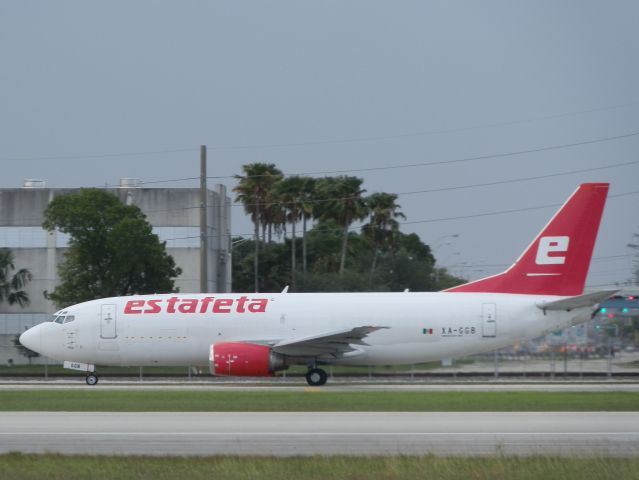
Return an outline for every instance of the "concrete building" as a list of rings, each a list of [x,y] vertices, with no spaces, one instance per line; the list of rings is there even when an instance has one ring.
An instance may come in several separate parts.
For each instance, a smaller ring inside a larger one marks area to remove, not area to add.
[[[30,305],[24,308],[0,303],[0,364],[6,364],[10,357],[16,363],[23,363],[26,359],[15,352],[12,342],[16,335],[28,328],[45,320],[56,310],[55,306],[44,297],[43,292],[53,290],[59,282],[57,267],[62,260],[68,244],[68,236],[59,232],[47,232],[42,227],[44,211],[51,200],[57,196],[75,193],[80,190],[73,188],[47,188],[41,180],[25,180],[24,188],[0,188],[0,248],[10,248],[14,255],[16,268],[27,268],[32,272],[33,279],[26,288],[30,298]],[[174,259],[183,272],[175,281],[181,292],[200,292],[200,192],[198,188],[139,188],[135,179],[121,179],[120,188],[105,188],[109,192],[115,194],[121,201],[138,206],[144,213],[161,241],[166,241],[167,251]],[[231,292],[230,225],[230,201],[224,185],[215,185],[213,190],[208,190],[207,212],[208,242],[208,292]]]

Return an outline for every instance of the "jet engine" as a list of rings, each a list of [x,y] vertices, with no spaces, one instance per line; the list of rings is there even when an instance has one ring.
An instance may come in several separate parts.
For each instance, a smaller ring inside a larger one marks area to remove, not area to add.
[[[274,372],[288,368],[284,360],[284,356],[272,351],[269,346],[248,343],[234,342],[219,343],[212,344],[210,348],[209,363],[210,374],[218,376],[272,376]]]

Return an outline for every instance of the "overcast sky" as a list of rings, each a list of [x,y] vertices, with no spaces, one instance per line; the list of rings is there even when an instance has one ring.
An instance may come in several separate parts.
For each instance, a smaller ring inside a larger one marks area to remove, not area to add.
[[[385,167],[486,157],[462,162],[354,172],[364,178],[367,192],[396,192],[409,222],[402,231],[415,232],[434,248],[439,262],[472,279],[499,271],[512,262],[553,214],[556,206],[454,220],[426,221],[561,204],[582,181],[609,181],[611,189],[588,283],[594,287],[630,279],[632,259],[627,245],[639,228],[639,156],[635,155],[639,144],[639,3],[632,1],[369,1],[96,1],[5,1],[0,4],[0,187],[20,187],[24,178],[44,179],[52,187],[116,184],[121,176],[150,181],[198,176],[199,170],[198,145],[209,147],[209,175],[225,177],[238,173],[243,163],[272,161],[287,174]],[[253,230],[241,207],[233,208],[233,234],[249,233]],[[436,192],[403,193],[542,176],[546,178]],[[196,180],[156,185],[197,186]],[[235,181],[224,177],[221,181],[231,189]]]

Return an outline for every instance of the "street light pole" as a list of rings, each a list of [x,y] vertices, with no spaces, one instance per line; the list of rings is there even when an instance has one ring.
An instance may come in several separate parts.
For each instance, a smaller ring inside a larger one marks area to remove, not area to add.
[[[613,336],[608,331],[608,350],[607,373],[607,378],[611,380],[612,374],[612,360],[614,349]],[[613,323],[612,327],[614,327],[614,338],[618,337],[618,325]]]
[[[200,165],[201,169],[200,174],[200,292],[204,293],[208,292],[208,242],[207,211],[207,168],[206,146],[201,144],[200,149]]]
[[[440,269],[437,265],[438,263],[436,258],[433,253],[441,247],[452,245],[452,242],[445,240],[459,238],[460,234],[456,233],[454,234],[450,234],[444,235],[439,237],[433,242],[435,246],[431,248],[431,252],[435,260],[433,265],[434,273],[435,286],[439,289],[439,274]]]

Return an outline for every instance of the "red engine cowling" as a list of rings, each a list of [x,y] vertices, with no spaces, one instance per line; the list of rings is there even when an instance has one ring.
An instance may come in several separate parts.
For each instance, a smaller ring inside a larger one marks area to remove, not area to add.
[[[212,344],[210,348],[209,362],[210,374],[218,376],[271,376],[277,371],[287,368],[282,355],[272,351],[269,346],[248,343],[232,342]]]

